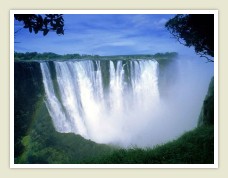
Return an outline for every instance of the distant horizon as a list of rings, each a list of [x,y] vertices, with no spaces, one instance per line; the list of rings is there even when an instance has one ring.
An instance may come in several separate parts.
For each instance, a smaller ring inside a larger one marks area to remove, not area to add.
[[[30,51],[32,52],[27,51],[23,52],[18,51],[14,51],[14,53],[24,53],[22,54],[29,53],[39,53],[37,54],[52,53],[58,55],[70,55],[77,54],[82,56],[84,55],[99,56],[103,57],[108,56],[133,56],[148,55],[152,55],[161,54],[170,53],[174,53],[179,54],[178,52],[174,51],[170,52],[172,51],[162,52],[151,53],[149,54],[150,53],[141,54],[137,53],[131,54],[123,54],[107,55],[91,54],[87,54],[73,53],[69,53],[61,54],[53,52],[40,52],[42,53],[35,51]]]

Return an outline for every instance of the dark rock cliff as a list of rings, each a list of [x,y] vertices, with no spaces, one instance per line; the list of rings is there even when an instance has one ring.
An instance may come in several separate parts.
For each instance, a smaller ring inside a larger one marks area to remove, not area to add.
[[[198,126],[207,125],[213,125],[214,123],[214,77],[213,77],[210,82],[208,91],[204,101],[203,104],[199,118],[198,122]]]
[[[14,140],[15,148],[15,157],[17,157],[23,149],[23,147],[20,141],[23,136],[25,136],[25,135],[28,130],[29,126],[32,121],[33,115],[36,108],[35,107],[36,103],[38,100],[43,98],[43,93],[44,93],[43,89],[42,76],[40,68],[40,64],[37,62],[15,62],[14,65]]]

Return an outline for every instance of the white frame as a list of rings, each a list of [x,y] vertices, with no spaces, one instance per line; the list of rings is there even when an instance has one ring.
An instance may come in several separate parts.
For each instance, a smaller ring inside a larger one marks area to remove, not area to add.
[[[11,10],[10,13],[10,168],[218,168],[218,10]],[[14,14],[214,14],[214,164],[14,164]]]

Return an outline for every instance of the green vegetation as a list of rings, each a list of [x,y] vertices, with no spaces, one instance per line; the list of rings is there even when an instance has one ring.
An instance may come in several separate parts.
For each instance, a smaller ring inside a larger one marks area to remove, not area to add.
[[[42,85],[43,87],[42,80],[42,75],[40,69],[39,63],[33,62],[28,63],[20,62],[15,62],[14,67],[14,141],[15,149],[14,151],[15,157],[19,156],[23,151],[23,145],[21,144],[21,140],[26,134],[30,126],[31,121],[33,117],[33,115],[36,110],[36,102],[40,100],[43,96],[44,91]]]
[[[15,61],[19,61],[18,60],[22,61],[26,61],[41,60],[45,60],[62,59],[80,59],[81,56],[78,54],[71,54],[61,55],[50,52],[40,53],[35,52],[31,52],[21,53],[16,52],[15,51],[14,56]]]
[[[208,92],[205,98],[201,111],[198,121],[198,124],[199,126],[204,125],[213,125],[214,123],[214,77],[213,77],[210,82],[209,89],[208,87]]]
[[[179,138],[168,143],[151,148],[144,149],[136,148],[122,149],[110,145],[98,144],[90,140],[87,140],[78,135],[71,133],[59,133],[55,131],[51,118],[48,113],[44,100],[44,94],[42,80],[42,76],[39,67],[39,63],[33,61],[27,62],[21,61],[15,63],[15,109],[15,127],[14,125],[15,141],[14,145],[15,151],[15,164],[79,164],[83,163],[88,164],[171,164],[214,164],[214,127],[213,106],[214,91],[213,78],[210,84],[207,96],[206,96],[199,119],[199,126],[193,130],[185,133]],[[162,54],[156,57],[165,60],[164,54]],[[107,66],[108,71],[108,63],[104,61],[101,65]],[[106,73],[106,68],[102,72]]]
[[[213,164],[214,162],[214,78],[212,78],[209,87],[201,112],[199,119],[198,127],[191,131],[185,133],[179,138],[175,140],[162,145],[159,145],[153,148],[142,149],[138,148],[122,149],[116,150],[112,153],[95,159],[90,159],[81,163],[94,164]]]
[[[198,127],[191,131],[187,132],[177,139],[168,143],[151,148],[143,149],[138,148],[122,149],[115,147],[102,144],[98,144],[89,140],[87,140],[78,135],[71,133],[60,133],[56,132],[53,126],[52,121],[48,113],[45,105],[42,98],[37,104],[37,109],[33,116],[34,118],[28,131],[26,136],[23,137],[21,141],[24,147],[23,153],[19,157],[15,158],[15,163],[20,164],[214,164],[214,125],[203,125]]]
[[[214,160],[214,130],[213,126],[202,126],[197,128],[192,131],[188,132],[183,135],[178,139],[163,145],[157,146],[151,150],[151,148],[145,149],[136,148],[126,149],[122,149],[115,151],[111,154],[102,157],[97,159],[91,159],[82,163],[95,164],[213,164]]]
[[[163,145],[159,145],[153,148],[142,149],[138,148],[122,149],[102,144],[98,144],[89,140],[87,140],[78,135],[71,133],[60,133],[56,132],[53,126],[52,121],[48,113],[43,100],[40,100],[37,104],[37,110],[34,115],[34,119],[27,134],[21,141],[24,147],[24,151],[19,157],[15,159],[15,163],[22,164],[97,164],[212,164],[214,161],[214,129],[213,125],[203,125],[191,131],[187,132],[179,138]]]
[[[153,55],[124,55],[108,56],[90,55],[82,54],[84,55],[76,54],[69,54],[61,55],[49,52],[42,53],[32,52],[20,53],[16,52],[15,51],[14,56],[15,61],[19,61],[17,60],[23,61],[42,60],[59,60],[78,59],[92,59],[111,60],[123,60],[142,59],[149,59],[153,58],[155,59],[162,60],[169,59],[177,57],[177,53],[176,52],[158,53],[157,53]]]
[[[23,153],[19,156],[15,158],[15,163],[18,164],[73,164],[83,160],[91,158],[98,157],[105,154],[110,154],[115,148],[111,146],[96,143],[85,139],[78,135],[71,133],[60,133],[56,132],[53,126],[52,121],[49,115],[43,99],[41,99],[37,104],[37,109],[34,114],[32,122],[30,127],[28,130],[27,135],[23,137],[21,141],[24,147]]]

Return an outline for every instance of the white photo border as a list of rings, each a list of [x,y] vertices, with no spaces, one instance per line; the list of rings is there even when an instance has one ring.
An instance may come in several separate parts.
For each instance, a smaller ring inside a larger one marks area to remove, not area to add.
[[[218,168],[218,121],[219,116],[218,113],[218,24],[218,10],[10,10],[10,168]],[[214,164],[15,164],[14,161],[14,14],[214,14]]]

